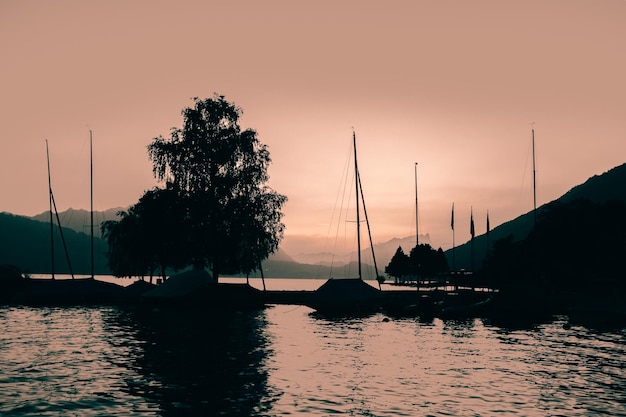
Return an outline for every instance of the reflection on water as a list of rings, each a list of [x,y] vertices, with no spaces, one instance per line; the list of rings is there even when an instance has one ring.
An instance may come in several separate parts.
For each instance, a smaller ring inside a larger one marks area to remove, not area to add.
[[[259,415],[271,406],[271,396],[266,393],[267,372],[264,362],[270,351],[263,329],[265,322],[264,311],[247,314],[238,313],[223,317],[195,312],[154,311],[110,308],[31,309],[27,308],[6,308],[0,312],[0,323],[5,330],[0,339],[0,415],[149,415],[172,416],[206,414]]]
[[[126,315],[107,322],[112,327],[123,326],[135,333],[133,339],[141,341],[142,349],[128,361],[127,366],[139,373],[139,379],[128,381],[123,391],[158,405],[161,415],[178,415],[219,414],[256,415],[268,409],[271,403],[265,400],[268,396],[266,392],[267,371],[264,362],[270,350],[263,329],[265,325],[264,312],[240,313],[218,315],[196,310],[180,312],[168,309],[153,311],[125,311]],[[119,347],[127,344],[126,339],[115,342]]]
[[[483,324],[482,320],[421,322],[415,319],[386,319],[384,315],[333,320],[316,316],[306,307],[278,306],[259,311],[218,314],[193,310],[182,312],[105,307],[60,309],[0,307],[0,415],[85,416],[117,415],[168,416],[227,415],[255,416],[340,414],[361,416],[470,415],[625,415],[626,372],[622,365],[626,352],[626,332],[597,333],[578,326],[564,330],[563,320],[529,329],[509,330]]]

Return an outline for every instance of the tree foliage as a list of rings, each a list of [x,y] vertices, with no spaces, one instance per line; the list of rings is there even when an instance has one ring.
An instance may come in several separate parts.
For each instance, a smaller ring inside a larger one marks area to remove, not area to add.
[[[216,280],[219,274],[241,272],[248,273],[260,267],[260,262],[277,250],[284,231],[281,210],[287,198],[275,192],[266,184],[269,178],[267,170],[271,161],[267,146],[260,143],[254,130],[242,130],[239,125],[241,109],[226,101],[222,95],[204,100],[194,98],[194,106],[182,111],[184,121],[181,129],[173,128],[169,138],[156,137],[148,147],[148,153],[153,165],[153,173],[157,180],[165,183],[165,188],[148,191],[118,222],[108,222],[102,229],[109,242],[109,259],[114,273],[126,275],[166,268],[178,269],[188,265],[197,268],[210,267]]]
[[[216,278],[220,273],[249,272],[258,268],[261,261],[277,250],[284,231],[281,209],[287,198],[277,193],[266,185],[269,178],[267,170],[271,160],[267,146],[259,142],[256,132],[250,129],[242,130],[238,121],[242,110],[226,101],[223,96],[216,95],[208,100],[194,99],[194,106],[183,110],[184,123],[182,129],[172,129],[170,138],[156,137],[148,147],[149,156],[153,163],[153,173],[158,180],[166,182],[177,194],[178,199],[185,209],[186,250],[190,264],[198,268],[210,267]]]
[[[164,277],[168,268],[177,269],[185,267],[184,252],[184,208],[177,199],[176,193],[171,189],[161,189],[155,188],[144,193],[140,200],[127,211],[120,212],[121,220],[104,222],[101,227],[102,234],[107,239],[109,264],[114,276],[137,276],[152,275],[156,271]]]
[[[397,249],[389,264],[385,267],[385,272],[396,278],[402,278],[411,275],[421,277],[435,277],[441,274],[448,272],[448,267],[445,255],[440,247],[437,251],[428,244],[420,244],[413,248],[408,256],[403,251],[401,247]]]
[[[391,259],[389,263],[385,268],[385,273],[395,278],[396,282],[401,278],[409,274],[410,266],[409,262],[409,258],[404,252],[400,245]]]

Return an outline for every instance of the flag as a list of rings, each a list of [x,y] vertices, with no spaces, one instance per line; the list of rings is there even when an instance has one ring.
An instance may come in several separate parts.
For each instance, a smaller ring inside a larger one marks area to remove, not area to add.
[[[470,226],[470,233],[472,238],[474,238],[475,234],[475,231],[473,217],[473,211],[471,211]]]
[[[451,222],[451,228],[454,232],[454,203],[452,203],[452,207]]]
[[[488,234],[490,231],[489,213],[488,211],[487,211],[486,228]]]

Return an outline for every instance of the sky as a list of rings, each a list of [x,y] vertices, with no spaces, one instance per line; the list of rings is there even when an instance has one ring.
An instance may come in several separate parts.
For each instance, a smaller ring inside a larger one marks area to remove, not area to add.
[[[451,206],[455,205],[455,243],[468,241],[470,209],[474,216],[477,235],[484,233],[487,210],[492,228],[533,209],[531,129],[535,128],[537,205],[552,201],[575,186],[626,161],[626,1],[621,0],[335,1],[64,1],[0,0],[0,211],[30,216],[48,210],[46,144],[48,140],[53,188],[58,210],[89,207],[89,131],[93,131],[94,209],[101,210],[135,204],[144,191],[157,185],[145,147],[157,136],[169,136],[170,128],[182,126],[181,109],[193,105],[192,97],[209,98],[216,92],[243,109],[241,127],[254,129],[272,155],[269,186],[290,199],[284,208],[285,242],[293,252],[310,250],[302,242],[313,237],[328,239],[354,130],[356,134],[360,172],[374,243],[415,234],[415,175],[417,171],[419,234],[428,233],[433,247],[452,247]]]

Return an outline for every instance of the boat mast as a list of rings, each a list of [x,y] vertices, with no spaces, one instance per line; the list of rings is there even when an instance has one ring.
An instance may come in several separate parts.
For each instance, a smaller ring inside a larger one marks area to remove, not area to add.
[[[355,171],[355,180],[356,202],[356,212],[357,234],[357,242],[358,264],[358,275],[359,279],[362,279],[361,258],[361,251],[360,232],[359,193],[359,179],[357,157],[356,138],[354,130],[353,132],[354,159]]]
[[[91,235],[90,233],[91,241],[91,278],[94,279],[94,233],[93,228],[94,224],[93,217],[93,163],[92,140],[92,132],[93,131],[89,130],[90,136],[90,225]]]
[[[379,276],[373,243],[370,225],[367,213],[364,196],[362,184],[360,178],[360,173],[358,176],[358,181],[363,207],[368,234],[369,240],[372,256],[376,278],[379,285],[379,289],[381,289],[381,281],[379,280]]]
[[[47,163],[48,175],[49,197],[49,202],[50,224],[50,236],[51,258],[51,277],[54,281],[55,277],[55,272],[54,249],[54,234],[53,215],[52,210],[53,200],[51,184],[50,163],[48,144],[47,138],[46,140],[46,149]]]
[[[532,129],[533,149],[533,211],[535,226],[537,226],[537,171],[535,167],[535,128],[534,125]]]
[[[51,246],[53,246],[52,211],[53,207],[59,229],[59,232],[65,253],[68,266],[72,279],[75,278],[71,264],[69,254],[63,232],[63,228],[62,228],[53,192],[52,191],[50,177],[50,164],[49,160],[48,143],[46,139],[46,148],[48,164],[49,193],[50,198],[51,235]],[[53,254],[52,263],[52,279],[54,279],[54,256]],[[53,248],[50,253],[54,254]]]

